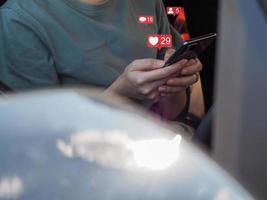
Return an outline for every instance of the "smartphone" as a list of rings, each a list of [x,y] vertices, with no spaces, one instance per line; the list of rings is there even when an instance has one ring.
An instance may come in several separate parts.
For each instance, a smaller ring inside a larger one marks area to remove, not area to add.
[[[183,43],[181,47],[167,60],[164,66],[166,66],[165,67],[173,64],[183,59],[190,59],[195,58],[202,54],[215,40],[217,36],[217,34],[215,33],[211,33],[199,37],[193,38],[184,42]]]

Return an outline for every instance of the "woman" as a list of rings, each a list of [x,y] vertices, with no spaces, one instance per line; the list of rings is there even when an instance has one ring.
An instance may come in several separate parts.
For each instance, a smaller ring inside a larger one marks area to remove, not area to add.
[[[148,34],[172,34],[175,48],[179,46],[180,40],[179,35],[170,27],[165,13],[165,9],[161,0],[62,0],[9,0],[1,9],[1,15],[3,23],[3,36],[0,41],[4,43],[4,49],[1,53],[6,57],[6,64],[0,68],[0,80],[14,90],[26,89],[40,87],[48,87],[58,85],[92,85],[105,88],[105,93],[116,93],[133,99],[152,104],[158,101],[161,114],[170,119],[174,119],[180,114],[184,107],[186,100],[185,89],[198,81],[198,72],[203,68],[198,59],[183,60],[171,66],[163,68],[164,61],[156,58],[168,58],[175,50],[169,49],[166,54],[166,49],[162,49],[159,53],[157,49],[148,48],[146,38]],[[140,15],[154,16],[154,23],[150,25],[142,25],[137,22]],[[184,76],[176,76],[179,74]]]

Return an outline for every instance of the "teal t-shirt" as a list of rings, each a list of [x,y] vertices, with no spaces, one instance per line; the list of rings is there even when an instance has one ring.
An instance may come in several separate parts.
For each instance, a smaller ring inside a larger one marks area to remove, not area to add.
[[[1,9],[2,34],[0,36],[1,47],[0,56],[4,60],[1,64],[0,69],[0,80],[14,90],[28,89],[32,88],[47,87],[58,85],[91,85],[106,88],[121,74],[127,65],[136,59],[149,58],[157,58],[158,54],[157,49],[152,49],[147,47],[147,34],[172,34],[175,48],[179,45],[181,41],[178,33],[169,24],[162,1],[158,0],[109,0],[105,3],[101,5],[95,5],[82,3],[78,0],[9,0]],[[150,25],[142,25],[138,23],[138,15],[150,15],[154,16],[154,23]]]

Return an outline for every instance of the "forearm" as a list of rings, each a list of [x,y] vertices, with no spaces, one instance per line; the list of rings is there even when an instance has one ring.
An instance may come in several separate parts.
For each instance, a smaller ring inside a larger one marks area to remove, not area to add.
[[[189,112],[202,119],[205,114],[205,110],[203,94],[202,89],[201,81],[199,78],[199,81],[192,86],[191,100],[190,103]]]
[[[104,90],[104,94],[118,95],[126,97],[130,97],[129,96],[127,93],[127,89],[125,88],[129,87],[127,83],[124,79],[124,75],[123,77],[122,75],[118,77],[109,87]]]

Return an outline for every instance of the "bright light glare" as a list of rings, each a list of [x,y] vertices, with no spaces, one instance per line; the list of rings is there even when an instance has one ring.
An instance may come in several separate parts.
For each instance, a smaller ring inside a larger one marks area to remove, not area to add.
[[[134,159],[138,167],[153,170],[163,170],[170,166],[171,165],[176,161],[177,161],[179,153],[179,147],[182,137],[178,134],[174,139],[170,140],[164,139],[160,139],[144,140],[135,142],[131,142],[126,146],[132,151],[134,158]]]
[[[15,176],[7,176],[9,177],[4,177],[0,178],[0,199],[17,199],[22,195],[23,189],[23,183],[21,179],[19,177]]]
[[[119,130],[110,130],[106,131],[94,130],[88,130],[71,135],[69,142],[59,139],[56,144],[59,151],[65,156],[69,158],[78,157],[90,162],[95,162],[105,167],[123,170],[134,170],[138,169],[159,170],[164,170],[175,162],[178,158],[180,144],[182,137],[178,135],[172,139],[160,138],[141,140],[134,140],[125,133]]]

